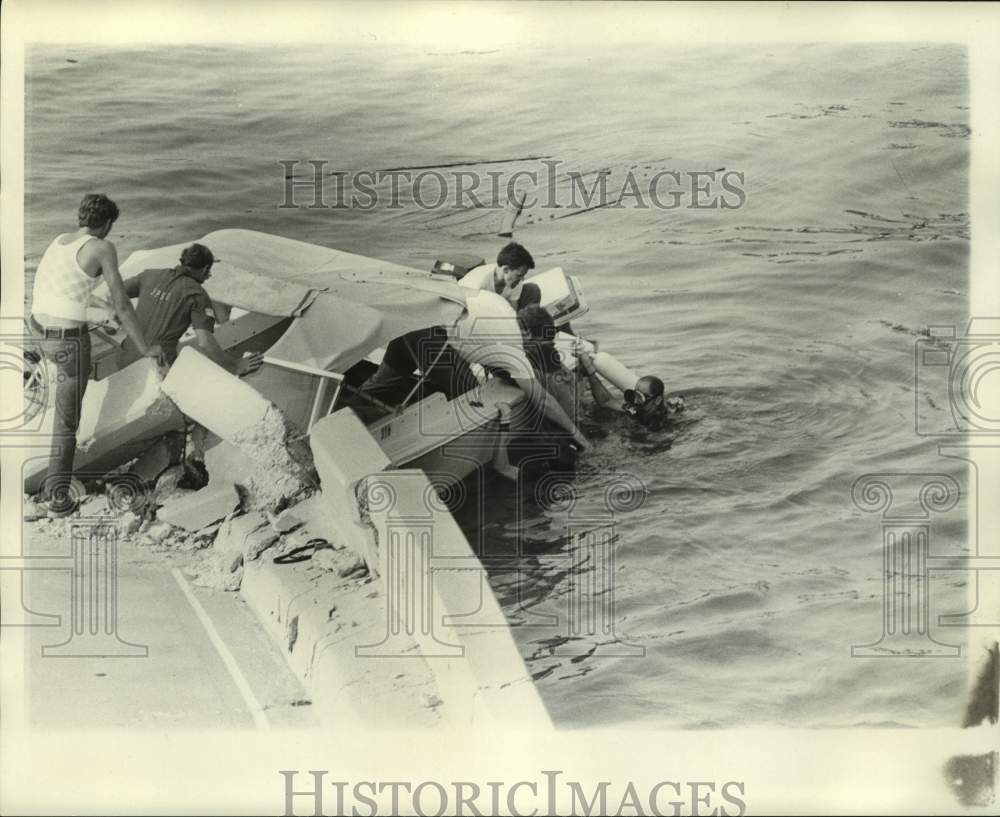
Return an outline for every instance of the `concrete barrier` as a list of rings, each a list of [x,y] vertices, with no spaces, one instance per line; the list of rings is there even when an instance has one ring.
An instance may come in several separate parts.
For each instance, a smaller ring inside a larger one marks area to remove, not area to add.
[[[375,583],[341,578],[334,572],[319,569],[310,561],[277,565],[267,558],[245,565],[240,593],[277,643],[292,670],[302,679],[322,720],[346,736],[350,728],[418,729],[438,726],[448,721],[453,705],[441,693],[428,662],[421,657],[412,639],[405,655],[382,659],[359,658],[357,646],[379,640],[384,624]]]
[[[229,372],[192,347],[187,347],[181,351],[160,387],[186,415],[247,454],[257,467],[243,486],[251,507],[270,509],[278,507],[310,485],[308,453],[301,444],[294,444],[290,441],[288,424],[281,411],[247,383]]]
[[[142,359],[102,380],[89,382],[83,399],[74,468],[78,472],[105,472],[141,454],[152,440],[169,431],[183,429],[183,417],[172,402],[159,390],[161,382],[156,363],[151,359]],[[24,469],[25,492],[33,493],[40,488],[48,466],[47,457],[27,461]],[[55,408],[52,398],[55,383],[50,383],[45,415],[38,430],[43,439],[52,437]]]
[[[339,528],[345,543],[354,553],[365,561],[370,571],[377,573],[379,569],[377,546],[373,530],[367,519],[365,508],[359,507],[357,488],[360,481],[369,475],[378,473],[392,466],[389,459],[355,413],[349,409],[343,409],[318,421],[311,430],[309,439],[314,463],[319,476],[324,508],[332,524]]]
[[[489,583],[484,567],[426,475],[420,470],[397,470],[368,478],[365,483],[367,509],[376,532],[386,615],[386,638],[379,644],[360,650],[361,656],[390,657],[403,651],[411,638],[416,640],[457,720],[472,725],[551,727],[551,723]]]
[[[161,386],[163,392],[189,417],[231,443],[240,433],[252,428],[265,417],[272,404],[252,387],[192,347],[182,349]]]

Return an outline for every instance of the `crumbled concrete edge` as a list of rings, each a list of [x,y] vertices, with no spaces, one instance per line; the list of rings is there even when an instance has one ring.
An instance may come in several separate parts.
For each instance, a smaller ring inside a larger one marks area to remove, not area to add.
[[[243,486],[249,507],[273,511],[286,506],[309,488],[317,486],[310,448],[294,438],[294,433],[281,411],[273,405],[269,405],[261,419],[253,425],[234,434],[230,441],[249,456],[260,466],[260,470],[249,478]]]
[[[322,549],[308,560],[281,565],[267,558],[246,567],[240,594],[277,643],[293,672],[303,681],[322,720],[335,725],[355,724],[370,728],[420,728],[438,725],[447,713],[435,675],[414,641],[406,655],[367,657],[357,655],[359,648],[380,643],[386,636],[386,615],[378,581],[366,571],[356,570],[357,557],[347,550]]]

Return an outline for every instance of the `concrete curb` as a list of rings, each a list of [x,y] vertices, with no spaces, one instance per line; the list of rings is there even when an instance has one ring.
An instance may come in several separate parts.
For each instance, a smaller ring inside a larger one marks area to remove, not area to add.
[[[438,520],[435,546],[451,565],[433,572],[433,582],[417,568],[401,579],[398,567],[386,569],[390,544],[396,553],[406,530],[384,510],[371,514],[378,541],[382,543],[383,576],[366,573],[356,553],[346,548],[303,551],[303,560],[289,563],[275,562],[275,550],[265,551],[260,559],[245,562],[241,590],[243,598],[276,641],[292,669],[309,689],[321,720],[334,725],[355,724],[368,728],[475,727],[549,729],[552,724],[488,584],[487,575],[447,511]],[[397,471],[378,475],[380,480],[392,480],[402,496],[405,484],[429,487],[424,473]],[[391,602],[384,590],[387,575],[401,588],[407,603]],[[292,535],[304,544],[313,538],[308,525]],[[429,595],[421,599],[419,585],[425,585]]]
[[[321,720],[332,725],[356,724],[371,728],[427,727],[441,723],[448,707],[439,694],[435,677],[413,642],[412,652],[400,658],[359,659],[354,652],[358,646],[378,643],[384,636],[385,616],[376,581],[343,577],[308,560],[289,564],[276,564],[267,552],[261,560],[245,564],[241,592],[244,599],[275,640],[293,670],[309,689]],[[347,551],[337,551],[335,564],[345,570],[355,560]]]

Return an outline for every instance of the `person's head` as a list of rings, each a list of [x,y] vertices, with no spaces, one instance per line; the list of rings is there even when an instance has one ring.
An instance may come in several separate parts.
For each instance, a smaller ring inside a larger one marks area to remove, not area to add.
[[[510,242],[499,251],[496,262],[498,271],[502,274],[508,288],[513,288],[520,284],[527,274],[529,270],[534,269],[534,261],[530,253],[521,245],[516,242]]]
[[[541,301],[541,291],[538,285],[527,281],[523,286],[518,300],[517,307],[518,311],[527,307],[534,306],[539,306]]]
[[[662,380],[654,376],[643,376],[637,381],[634,389],[624,391],[625,401],[624,410],[629,415],[640,420],[651,420],[658,417],[663,413],[665,388]]]
[[[119,215],[119,210],[116,204],[104,194],[89,193],[84,196],[78,208],[78,226],[88,228],[91,233],[105,239]]]
[[[556,333],[556,327],[550,314],[543,307],[536,305],[529,305],[517,311],[517,317],[525,339],[545,343],[553,343]]]
[[[195,243],[183,250],[180,259],[180,264],[189,270],[199,283],[203,282],[211,275],[211,268],[215,260],[211,251],[203,245]]]
[[[543,308],[537,305],[531,305],[521,309],[516,313],[523,337],[523,345],[527,354],[537,368],[548,368],[558,362],[555,358],[555,350],[554,341],[557,330],[550,314]]]

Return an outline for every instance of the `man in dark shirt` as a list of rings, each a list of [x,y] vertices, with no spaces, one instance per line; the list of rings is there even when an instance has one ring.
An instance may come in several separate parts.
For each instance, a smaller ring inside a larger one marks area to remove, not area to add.
[[[131,298],[138,297],[137,318],[147,344],[160,344],[167,364],[172,364],[177,357],[179,340],[189,327],[194,327],[198,347],[206,356],[236,375],[242,376],[258,369],[263,361],[260,353],[245,357],[236,357],[223,350],[214,335],[216,317],[212,301],[202,285],[211,274],[214,257],[208,248],[199,244],[193,244],[182,252],[179,265],[171,269],[149,269],[124,282],[126,295]],[[123,345],[118,364],[123,367],[141,357],[128,338]]]
[[[147,344],[155,343],[160,345],[166,363],[171,366],[177,357],[179,340],[190,327],[194,328],[198,348],[208,357],[231,373],[241,376],[254,372],[262,365],[262,354],[256,353],[242,358],[223,350],[214,334],[216,316],[212,300],[201,284],[209,278],[215,258],[208,248],[196,243],[182,251],[179,265],[171,269],[148,269],[123,283],[128,298],[139,298],[135,313]],[[209,478],[203,462],[207,431],[196,423],[189,422],[185,458],[185,480],[192,479],[187,486],[197,488],[205,484]],[[118,362],[121,368],[140,357],[131,341],[127,339],[120,350]]]

